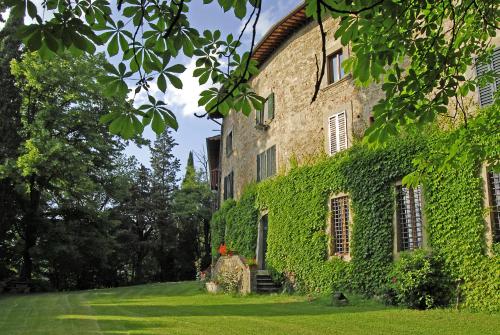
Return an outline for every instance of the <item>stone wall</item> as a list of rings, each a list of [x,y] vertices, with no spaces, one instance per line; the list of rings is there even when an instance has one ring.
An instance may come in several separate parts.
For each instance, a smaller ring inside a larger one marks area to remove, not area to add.
[[[250,80],[255,92],[266,98],[272,91],[275,95],[275,117],[271,122],[268,129],[255,129],[255,111],[248,118],[240,113],[231,113],[223,120],[221,170],[222,179],[232,171],[234,172],[234,195],[237,200],[241,196],[244,186],[256,180],[257,171],[256,160],[257,155],[276,144],[277,173],[287,172],[293,160],[301,165],[326,152],[328,147],[328,117],[345,110],[347,117],[348,147],[358,138],[361,138],[370,121],[371,111],[376,102],[384,96],[379,84],[363,88],[356,87],[349,75],[338,82],[328,85],[326,73],[316,102],[311,103],[316,77],[316,59],[321,60],[321,42],[319,28],[315,22],[311,22],[296,32],[274,52],[272,56],[260,67],[261,72]],[[348,58],[350,51],[349,47],[342,47],[340,41],[335,39],[333,35],[338,26],[338,22],[330,18],[325,21],[327,56],[341,49]],[[225,149],[226,136],[233,131],[233,152],[228,156]],[[471,92],[467,98],[469,105],[474,106],[478,102],[477,92]],[[493,45],[500,45],[500,35],[491,40]],[[450,103],[450,114],[456,115],[454,103]],[[472,67],[467,72],[467,78],[476,74]]]
[[[255,129],[255,112],[248,117],[238,113],[232,113],[223,120],[222,142],[224,146],[229,132],[233,132],[233,152],[228,156],[224,147],[222,160],[222,179],[232,171],[234,172],[234,193],[236,200],[240,197],[245,185],[256,180],[257,171],[256,160],[257,155],[272,146],[276,144],[277,173],[283,173],[290,168],[292,160],[301,164],[307,163],[311,159],[327,152],[328,132],[328,117],[345,110],[347,115],[348,147],[358,138],[368,126],[371,108],[381,97],[381,90],[375,86],[363,89],[355,87],[349,75],[335,83],[327,85],[326,75],[320,92],[316,101],[311,104],[316,75],[316,57],[321,60],[321,41],[317,24],[310,23],[297,32],[272,55],[261,67],[261,72],[250,81],[256,92],[266,98],[272,91],[275,95],[275,116],[266,130]],[[333,38],[337,23],[332,19],[325,21],[325,28],[328,32],[327,39],[327,52],[330,54],[342,48],[340,41]],[[348,47],[343,47],[343,55],[348,56],[350,51]]]
[[[213,269],[212,274],[212,280],[216,280],[220,282],[222,280],[229,277],[233,278],[237,278],[238,282],[238,292],[242,294],[248,294],[256,291],[255,284],[255,278],[251,279],[255,275],[255,271],[251,271],[251,270],[245,263],[243,257],[236,255],[231,256],[221,256],[218,260]]]

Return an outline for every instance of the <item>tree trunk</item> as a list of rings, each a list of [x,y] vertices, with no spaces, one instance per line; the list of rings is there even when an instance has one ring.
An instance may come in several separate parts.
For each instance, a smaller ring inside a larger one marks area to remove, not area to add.
[[[41,194],[37,187],[34,175],[30,179],[30,187],[29,200],[26,208],[26,212],[22,220],[24,228],[24,248],[22,254],[23,261],[20,278],[25,281],[29,281],[32,279],[33,265],[31,250],[36,244],[37,236],[37,231],[39,220],[39,210]]]

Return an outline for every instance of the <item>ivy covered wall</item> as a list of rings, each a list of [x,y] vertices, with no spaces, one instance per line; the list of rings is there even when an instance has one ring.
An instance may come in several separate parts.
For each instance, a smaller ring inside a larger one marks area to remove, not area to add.
[[[380,294],[386,286],[393,264],[393,224],[395,197],[395,183],[414,170],[413,159],[418,156],[424,157],[440,150],[445,135],[423,136],[419,134],[396,139],[383,148],[374,149],[358,144],[346,151],[312,165],[292,169],[289,173],[260,183],[238,202],[234,203],[229,211],[223,208],[225,218],[231,220],[232,229],[226,230],[225,242],[253,257],[256,243],[258,213],[256,209],[268,211],[268,240],[267,263],[275,271],[293,276],[299,288],[307,292],[327,292],[339,288],[351,289],[370,296]],[[461,283],[461,298],[465,305],[474,309],[498,310],[500,298],[500,256],[488,254],[486,243],[485,217],[483,180],[480,176],[480,163],[471,161],[461,161],[458,166],[449,165],[434,176],[431,168],[421,180],[424,194],[424,209],[427,244],[434,256],[441,259],[452,283]],[[327,223],[329,219],[328,200],[337,193],[347,193],[351,201],[352,224],[350,238],[350,262],[328,256]],[[498,139],[489,145],[499,145]],[[237,216],[233,210],[242,212]],[[234,224],[242,226],[236,230]]]

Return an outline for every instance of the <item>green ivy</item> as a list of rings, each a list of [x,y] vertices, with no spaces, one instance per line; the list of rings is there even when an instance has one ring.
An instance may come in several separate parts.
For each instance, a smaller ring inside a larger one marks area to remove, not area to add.
[[[212,254],[214,259],[217,257],[220,244],[225,243],[230,251],[234,251],[247,258],[255,258],[256,245],[257,239],[258,217],[259,213],[256,207],[255,202],[256,193],[257,189],[255,183],[247,186],[240,200],[237,202],[232,199],[226,200],[218,211],[213,216],[211,221],[212,237]]]
[[[385,147],[373,148],[358,143],[344,152],[322,160],[312,165],[293,168],[288,174],[263,181],[239,202],[228,210],[223,207],[217,216],[226,211],[225,218],[240,217],[230,223],[242,226],[231,226],[236,233],[226,233],[226,237],[231,236],[234,246],[247,244],[236,242],[236,236],[245,235],[244,240],[255,241],[257,224],[254,216],[248,216],[243,212],[236,215],[234,211],[254,209],[251,199],[255,196],[258,209],[268,211],[268,239],[267,264],[275,271],[286,274],[294,278],[296,286],[307,292],[330,292],[337,289],[350,289],[368,296],[381,294],[388,283],[388,276],[393,269],[393,220],[395,200],[394,184],[416,169],[415,162],[422,165],[422,158],[433,159],[451,139],[456,142],[458,138],[466,139],[469,146],[475,147],[468,136],[456,136],[456,132],[464,132],[463,127],[451,132],[444,132],[437,130],[415,131],[388,142]],[[427,242],[438,262],[442,263],[454,290],[459,294],[464,305],[472,309],[498,310],[500,298],[500,258],[496,250],[487,252],[486,239],[483,182],[479,174],[481,165],[469,149],[467,154],[461,156],[458,164],[441,164],[439,169],[427,167],[419,179],[424,191],[424,208]],[[328,203],[330,196],[344,192],[350,196],[353,222],[350,237],[350,262],[328,255],[329,238],[325,232],[329,218]],[[482,141],[481,150],[490,150],[492,158],[500,143],[496,140]],[[472,120],[469,129],[485,129],[474,125]],[[473,138],[482,137],[476,134]]]
[[[231,207],[226,216],[226,227],[225,238],[228,248],[247,258],[255,258],[256,244],[257,240],[258,218],[259,213],[255,205],[255,199],[257,190],[254,184],[250,184],[245,190],[241,198],[234,207]]]

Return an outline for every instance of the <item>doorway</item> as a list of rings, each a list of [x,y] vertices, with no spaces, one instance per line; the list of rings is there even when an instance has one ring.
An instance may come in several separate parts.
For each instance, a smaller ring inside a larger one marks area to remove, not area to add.
[[[258,233],[257,248],[257,261],[259,270],[266,270],[266,262],[267,244],[268,222],[268,214],[264,214],[259,221]]]

